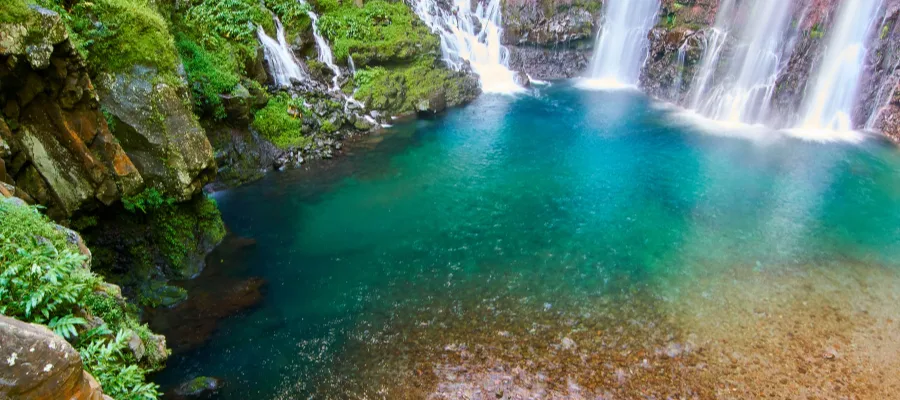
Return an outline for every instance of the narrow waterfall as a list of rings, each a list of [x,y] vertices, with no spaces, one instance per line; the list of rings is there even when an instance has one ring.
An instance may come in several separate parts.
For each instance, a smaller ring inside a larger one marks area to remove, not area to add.
[[[763,123],[768,119],[771,102],[783,57],[791,55],[788,43],[791,2],[780,0],[759,0],[748,4],[751,10],[741,10],[734,7],[731,1],[725,1],[717,16],[716,26],[710,31],[708,47],[694,84],[691,107],[707,117],[721,121],[739,123]],[[733,28],[740,25],[735,23],[735,12],[743,12],[748,21],[735,36],[731,32]],[[723,52],[729,37],[734,37],[736,42],[728,56],[725,68],[721,68]]]
[[[838,13],[838,22],[829,34],[827,49],[816,78],[811,81],[812,85],[805,99],[801,125],[801,129],[848,131],[857,127],[851,116],[852,110],[864,68],[864,61],[867,52],[866,41],[881,6],[881,0],[846,0]]]
[[[316,43],[318,51],[318,60],[328,66],[334,75],[332,79],[334,90],[339,90],[339,86],[338,81],[341,76],[341,72],[338,66],[334,63],[332,51],[328,42],[320,33],[318,26],[318,16],[310,9],[307,14],[311,21],[314,39]],[[301,0],[300,4],[307,4]]]
[[[649,45],[648,34],[656,22],[658,12],[660,5],[658,0],[611,0],[605,3],[602,30],[598,35],[590,68],[590,79],[615,85],[637,85],[641,69],[646,59]]]
[[[292,80],[296,80],[301,81],[305,79],[304,73],[294,56],[286,41],[283,27],[277,16],[273,16],[277,31],[276,34],[277,40],[270,37],[266,34],[262,27],[258,27],[257,34],[264,51],[264,56],[276,85],[283,87],[288,87],[292,85]]]
[[[482,90],[486,92],[509,93],[521,91],[522,87],[516,83],[516,74],[508,68],[509,51],[501,44],[502,33],[501,8],[501,0],[483,0],[487,3],[477,0],[453,0],[451,9],[442,8],[443,3],[438,0],[413,0],[415,12],[441,39],[441,47],[444,60],[454,69],[464,69],[466,61],[479,76]],[[473,7],[472,1],[478,2]]]

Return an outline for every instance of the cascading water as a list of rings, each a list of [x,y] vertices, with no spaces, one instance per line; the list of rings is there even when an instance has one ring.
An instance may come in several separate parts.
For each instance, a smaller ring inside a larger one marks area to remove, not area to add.
[[[301,81],[306,79],[303,71],[296,60],[286,41],[283,27],[280,21],[277,17],[273,16],[277,31],[276,32],[277,41],[266,34],[266,32],[259,26],[257,32],[259,40],[263,47],[265,60],[268,62],[270,72],[273,76],[276,85],[283,87],[290,87],[293,80]]]
[[[334,90],[339,90],[339,86],[338,81],[341,76],[341,72],[338,66],[334,63],[332,51],[328,42],[321,34],[317,25],[318,23],[318,15],[313,12],[310,7],[307,12],[308,17],[310,18],[313,31],[313,35],[318,49],[318,60],[326,65],[333,73],[332,81]],[[306,5],[305,1],[300,0],[299,4]]]
[[[716,27],[710,32],[709,45],[694,86],[692,108],[710,118],[721,121],[737,123],[757,123],[766,122],[770,110],[770,106],[783,56],[790,54],[786,33],[789,27],[791,2],[782,0],[760,0],[744,6],[752,6],[751,10],[742,14],[750,17],[736,37],[737,42],[728,59],[727,69],[724,75],[717,76],[722,53],[732,28],[739,25],[735,23],[734,11],[747,11],[735,9],[730,2],[725,2],[717,15]]]
[[[590,78],[604,86],[637,85],[641,69],[646,59],[649,46],[648,34],[656,22],[658,12],[660,5],[658,0],[611,0],[604,5],[603,29],[598,36],[590,68]]]
[[[852,110],[863,71],[866,54],[866,40],[881,8],[881,0],[846,0],[840,10],[837,23],[829,36],[827,48],[822,66],[819,70],[804,103],[804,112],[800,129],[847,131],[854,129],[856,125],[851,116]]]
[[[482,88],[484,92],[509,93],[521,91],[522,87],[516,83],[515,73],[508,68],[509,51],[501,44],[502,30],[500,0],[487,0],[487,4],[478,1],[473,10],[472,0],[453,0],[452,10],[446,10],[440,6],[436,0],[413,0],[415,12],[441,39],[441,47],[444,60],[454,69],[463,69],[467,62],[479,76]]]

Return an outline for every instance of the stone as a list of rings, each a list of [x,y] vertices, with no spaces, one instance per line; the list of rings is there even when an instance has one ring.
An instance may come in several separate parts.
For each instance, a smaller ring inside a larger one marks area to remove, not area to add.
[[[201,191],[203,186],[215,177],[216,166],[211,145],[191,108],[190,96],[184,82],[166,82],[158,76],[156,70],[136,65],[129,73],[103,74],[98,83],[103,106],[116,120],[114,135],[137,168],[147,185],[160,189],[178,201],[186,201]]]
[[[0,89],[0,105],[7,119],[0,123],[0,158],[6,158],[5,173],[0,174],[0,181],[15,180],[15,184],[48,209],[48,214],[55,218],[66,218],[80,210],[93,208],[98,203],[109,205],[123,195],[134,193],[143,186],[143,178],[108,129],[84,62],[68,40],[66,29],[59,16],[49,10],[33,7],[34,13],[27,21],[10,28],[14,33],[0,38],[0,53],[10,58],[22,56],[30,61],[7,71]]]
[[[0,359],[5,364],[0,370],[0,398],[23,400],[61,399],[72,400],[101,400],[103,396],[100,386],[82,367],[82,363],[79,353],[67,342],[44,326],[26,323],[0,315],[0,336],[2,340],[0,348]]]
[[[141,361],[144,357],[146,353],[146,348],[143,342],[140,337],[136,333],[132,331],[127,342],[129,349],[132,353],[136,360]]]
[[[446,92],[441,91],[430,94],[426,99],[419,100],[416,107],[418,113],[430,114],[432,115],[444,111],[447,107],[447,101],[445,93]]]
[[[213,377],[200,376],[180,384],[174,391],[175,395],[182,397],[197,398],[204,398],[213,394],[223,385],[221,379]]]

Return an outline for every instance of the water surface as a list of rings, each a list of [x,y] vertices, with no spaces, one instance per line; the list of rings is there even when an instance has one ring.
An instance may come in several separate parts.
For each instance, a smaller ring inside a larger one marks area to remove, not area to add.
[[[264,277],[269,283],[260,307],[223,321],[207,345],[174,356],[158,381],[168,385],[199,374],[225,378],[221,399],[388,398],[634,398],[680,396],[704,398],[817,397],[885,398],[895,384],[900,337],[895,315],[900,307],[900,155],[895,148],[875,138],[858,143],[803,141],[774,133],[762,141],[696,130],[639,93],[579,91],[562,84],[523,96],[485,96],[440,118],[398,125],[385,134],[364,139],[345,158],[308,169],[272,174],[259,182],[215,195],[227,224],[235,235],[255,239],[258,244],[229,254],[225,263],[240,264],[240,275]]]

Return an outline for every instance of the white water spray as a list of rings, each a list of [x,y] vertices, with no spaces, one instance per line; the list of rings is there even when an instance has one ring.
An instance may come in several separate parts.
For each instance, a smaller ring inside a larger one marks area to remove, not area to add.
[[[314,38],[318,51],[318,60],[326,65],[333,73],[332,84],[333,82],[333,90],[340,90],[338,81],[341,76],[341,72],[338,66],[334,63],[332,51],[328,42],[321,34],[318,27],[318,15],[313,12],[310,7],[307,12],[307,14],[310,19]],[[300,0],[299,3],[303,5],[308,4],[304,1]]]
[[[604,6],[603,29],[598,35],[590,68],[590,78],[602,85],[605,81],[611,86],[632,86],[637,85],[641,69],[646,59],[649,46],[648,34],[656,22],[658,9],[660,5],[658,0],[609,0]]]
[[[864,68],[864,61],[867,53],[866,39],[881,7],[881,0],[846,0],[837,15],[839,19],[829,36],[827,50],[817,77],[813,82],[812,91],[806,97],[801,129],[847,131],[854,129],[855,123],[852,119],[852,110]]]
[[[453,68],[458,70],[463,68],[467,62],[479,76],[482,88],[484,92],[507,93],[518,92],[524,90],[516,83],[515,73],[508,68],[509,51],[501,44],[502,30],[500,0],[485,0],[486,4],[477,0],[452,0],[452,10],[442,9],[437,0],[413,0],[415,13],[441,38],[441,47],[444,60]],[[477,1],[474,7],[471,1]]]
[[[736,36],[737,42],[728,59],[728,68],[724,76],[716,76],[723,49],[733,27],[739,25],[734,22],[735,16],[731,13],[736,10],[729,1],[720,9],[715,28],[710,33],[710,47],[707,51],[708,57],[704,57],[694,90],[692,108],[712,119],[734,123],[765,123],[770,113],[770,104],[774,93],[782,57],[791,54],[787,44],[791,2],[780,0],[760,0],[744,6],[751,6],[748,22]]]
[[[290,87],[293,80],[301,81],[306,79],[302,69],[297,62],[285,39],[284,29],[280,21],[277,17],[273,16],[277,31],[276,32],[277,40],[270,37],[266,34],[262,27],[258,27],[257,34],[259,40],[263,47],[265,60],[268,62],[270,72],[273,76],[276,85],[283,87]]]

